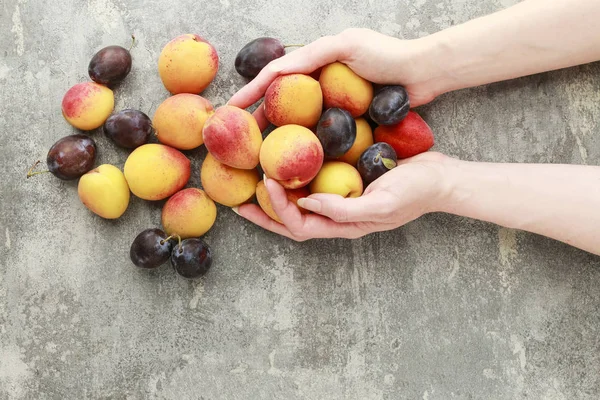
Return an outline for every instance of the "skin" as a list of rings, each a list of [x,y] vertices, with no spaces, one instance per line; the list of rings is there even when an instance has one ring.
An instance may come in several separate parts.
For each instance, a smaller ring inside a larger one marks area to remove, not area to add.
[[[242,216],[264,228],[295,240],[338,237],[357,238],[373,232],[394,229],[430,212],[444,212],[485,221],[550,237],[600,256],[600,186],[600,167],[583,165],[484,163],[457,160],[435,152],[428,152],[400,161],[397,167],[369,185],[361,197],[348,199],[333,195],[315,194],[299,200],[298,205],[314,212],[303,216],[287,200],[281,187],[271,179],[265,182],[275,211],[281,217],[282,225],[272,221],[254,205],[245,205],[236,210]],[[351,29],[334,36],[324,37],[271,63],[252,81],[231,98],[230,104],[246,107],[259,100],[270,81],[280,74],[295,72],[308,73],[336,60],[344,62],[358,74],[375,83],[401,84],[406,87],[413,107],[426,103],[446,92],[600,60],[600,26],[596,23],[600,13],[600,2],[593,0],[558,0],[551,2],[540,0],[526,0],[511,7],[416,40],[400,40],[362,29]],[[263,119],[260,106],[255,114],[259,122]]]

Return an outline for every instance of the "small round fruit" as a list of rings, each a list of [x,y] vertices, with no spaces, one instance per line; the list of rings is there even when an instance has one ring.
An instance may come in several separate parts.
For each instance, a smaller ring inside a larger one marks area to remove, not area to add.
[[[71,180],[76,179],[92,169],[95,162],[97,150],[95,142],[92,138],[84,134],[74,134],[62,138],[53,144],[48,153],[46,159],[48,168],[51,173],[58,178],[64,180]]]
[[[351,148],[343,155],[337,159],[337,160],[346,162],[356,167],[357,162],[361,154],[370,146],[374,143],[374,135],[371,127],[365,118],[360,117],[360,118],[355,119],[357,128],[356,138]]]
[[[117,45],[105,47],[97,52],[92,58],[88,66],[88,72],[91,79],[97,83],[110,86],[114,85],[120,82],[130,73],[132,65],[132,58],[129,50]]]
[[[175,245],[171,254],[170,261],[173,268],[179,275],[185,278],[190,279],[198,278],[206,274],[210,268],[213,260],[211,248],[206,242],[199,238],[189,238],[182,241],[180,245]]]
[[[382,142],[378,142],[369,147],[362,154],[357,163],[357,168],[366,186],[381,176],[388,171],[396,167],[397,163],[397,158],[396,153],[393,148],[389,144]]]
[[[152,122],[150,118],[144,113],[140,111],[131,109],[125,109],[110,116],[104,124],[103,128],[104,134],[119,146],[128,149],[134,149],[148,142],[150,136],[153,131]]]
[[[410,103],[408,94],[404,87],[399,85],[392,85],[388,86],[385,86],[378,90],[374,96],[369,108],[369,116],[374,122],[380,125],[393,125],[402,121],[407,115],[410,109]]]
[[[163,227],[167,234],[172,235],[177,234],[183,239],[201,236],[208,232],[215,222],[217,214],[217,209],[214,202],[203,190],[196,188],[187,188],[178,192],[169,198],[163,207],[161,216],[161,220]]]
[[[130,248],[130,258],[134,265],[140,268],[151,269],[157,268],[169,260],[172,252],[173,245],[171,241],[167,240],[167,235],[162,230],[155,228],[151,228],[143,231],[137,235]]]
[[[69,89],[65,94],[62,100],[61,109],[63,116],[69,124],[78,129],[86,131],[92,130],[100,128],[113,111],[114,107],[114,94],[112,90],[107,87],[91,81],[76,84]]]
[[[285,46],[277,39],[269,37],[262,37],[253,40],[246,44],[238,53],[235,60],[235,69],[240,75],[248,79],[252,79],[257,76],[260,71],[270,62],[285,55]]]
[[[229,207],[235,207],[247,202],[255,195],[256,186],[259,180],[259,174],[257,169],[240,169],[231,167],[218,161],[211,153],[208,153],[202,163],[200,173],[201,183],[204,190],[209,197],[214,201],[222,205]]]
[[[330,108],[323,113],[317,125],[316,134],[320,141],[323,147],[324,153],[326,157],[333,158],[341,156],[351,148],[356,138],[357,130],[356,122],[349,112],[340,108]]]
[[[79,180],[77,190],[79,198],[85,207],[95,214],[106,219],[115,219],[119,218],[124,214],[128,207],[130,199],[130,190],[123,173],[118,167],[110,164],[102,164],[82,176]]]
[[[272,207],[269,195],[263,180],[258,182],[256,189],[256,198],[260,207],[269,217],[277,222],[283,223]],[[285,189],[285,191],[288,201],[294,203],[297,207],[301,214],[307,214],[311,211],[297,206],[298,199],[308,197],[310,193],[307,186],[296,189]]]
[[[336,194],[346,198],[353,198],[361,196],[363,192],[363,182],[359,173],[355,167],[347,163],[339,161],[326,161],[323,165],[317,176],[309,183],[310,193],[323,193]]]

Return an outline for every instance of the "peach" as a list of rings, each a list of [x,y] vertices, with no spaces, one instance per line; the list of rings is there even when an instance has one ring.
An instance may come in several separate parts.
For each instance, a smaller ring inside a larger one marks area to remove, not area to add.
[[[149,143],[141,146],[131,152],[124,165],[124,174],[132,193],[138,197],[147,200],[162,200],[174,194],[183,188],[189,180],[191,173],[191,162],[183,153],[176,149],[162,144]]]
[[[116,219],[123,215],[127,208],[130,200],[130,191],[126,180],[122,171],[114,165],[108,164],[102,164],[83,175],[78,182],[78,195],[81,201],[89,210],[103,218],[108,219]]]
[[[363,184],[361,176],[357,169],[351,165],[347,163],[339,161],[326,161],[318,174],[310,184],[310,189],[311,193],[324,193],[337,194],[343,197],[359,197],[363,191]]]
[[[112,90],[105,86],[90,81],[77,84],[71,87],[64,95],[61,106],[62,113],[67,122],[76,128],[81,130],[88,131],[98,128],[104,124],[114,109],[114,94]]]
[[[368,122],[363,118],[355,118],[357,129],[356,138],[351,148],[343,155],[337,158],[338,161],[342,161],[356,167],[358,160],[363,152],[374,143],[373,132]]]
[[[180,93],[167,98],[157,107],[153,119],[153,125],[158,141],[163,144],[173,147],[180,150],[188,150],[196,148],[203,144],[202,130],[206,121],[214,111],[213,106],[210,101],[199,95],[184,93]]]
[[[324,162],[324,153],[322,145],[316,135],[309,129],[299,125],[290,124],[274,129],[264,140],[259,155],[261,167],[267,176],[276,180],[286,189],[295,189],[306,185],[316,176]]]
[[[256,189],[256,198],[259,205],[264,212],[272,219],[282,224],[281,220],[273,209],[272,206],[269,195],[263,180],[258,182]],[[298,199],[306,197],[310,195],[309,189],[305,186],[297,189],[285,189],[286,194],[289,201],[297,205]],[[307,214],[311,212],[298,206],[299,211],[303,214]]]
[[[230,207],[236,207],[252,199],[255,194],[257,184],[259,180],[258,169],[239,169],[231,167],[219,162],[212,154],[208,153],[202,164],[200,174],[202,186],[205,191],[211,199],[220,204]]]
[[[177,234],[183,239],[193,237],[199,237],[208,232],[215,222],[217,213],[217,209],[214,202],[203,190],[196,188],[187,188],[179,191],[168,199],[162,209],[161,220],[164,231],[169,235]]]
[[[424,152],[430,149],[434,144],[434,136],[432,131],[428,124],[423,120],[421,116],[414,111],[409,111],[406,117],[398,124],[386,126],[382,125],[378,126],[374,132],[374,138],[375,142],[385,142],[392,146],[396,153],[399,159],[408,158]]]
[[[256,168],[259,163],[259,153],[263,140],[261,131],[257,122],[253,115],[246,110],[236,107],[227,105],[218,108],[207,120],[202,133],[207,150],[220,162],[234,168],[243,169],[251,169]]]
[[[320,118],[323,107],[323,98],[321,88],[318,81],[308,75],[300,74],[281,75],[273,81],[266,90],[264,98],[264,106],[265,116],[269,122],[278,127],[290,124],[295,124],[310,128],[316,126]]]
[[[158,71],[163,84],[168,91],[172,94],[186,93],[199,94],[205,90],[215,78],[217,74],[219,66],[219,58],[216,50],[213,45],[201,37],[195,34],[185,34],[176,37],[167,43],[161,51],[158,62]]]
[[[373,87],[372,83],[358,75],[346,65],[340,62],[334,62],[323,67],[320,74],[319,81],[323,94],[325,108],[329,108],[338,107],[347,110],[355,118],[363,115],[368,109],[373,98]]]

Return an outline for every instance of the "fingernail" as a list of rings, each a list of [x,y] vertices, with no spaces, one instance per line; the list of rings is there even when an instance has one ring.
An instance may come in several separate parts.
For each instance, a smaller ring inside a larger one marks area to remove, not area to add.
[[[317,200],[308,198],[299,198],[297,202],[298,206],[299,206],[310,211],[316,212],[320,212],[321,210],[321,202]]]
[[[266,184],[267,178],[266,174],[264,174],[263,172],[263,180]]]
[[[232,207],[232,209],[231,207],[232,211],[238,215],[240,215],[239,211],[239,207]]]

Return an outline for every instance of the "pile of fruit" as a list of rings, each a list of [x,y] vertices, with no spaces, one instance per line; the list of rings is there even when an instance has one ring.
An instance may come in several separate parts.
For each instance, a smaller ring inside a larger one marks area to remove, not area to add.
[[[314,193],[332,193],[347,197],[360,197],[366,186],[396,166],[397,159],[410,157],[428,150],[434,145],[433,133],[423,119],[410,108],[408,94],[402,86],[377,86],[357,75],[347,66],[339,62],[327,65],[311,74],[289,74],[278,77],[271,83],[264,96],[264,114],[274,129],[265,136],[253,115],[244,109],[229,105],[214,108],[211,101],[201,96],[217,75],[219,60],[216,48],[195,33],[175,37],[163,47],[158,60],[159,77],[171,95],[157,107],[152,119],[139,110],[129,109],[114,112],[113,88],[131,72],[132,60],[130,51],[120,46],[108,46],[96,53],[90,61],[88,71],[91,81],[76,84],[67,91],[62,102],[62,113],[67,122],[83,132],[99,128],[118,146],[131,150],[122,169],[110,164],[95,166],[96,142],[84,132],[60,138],[47,153],[48,171],[61,180],[78,180],[78,195],[82,203],[92,212],[103,218],[114,219],[121,217],[128,208],[131,194],[148,201],[165,200],[161,216],[161,228],[153,227],[140,232],[131,243],[130,259],[139,268],[154,269],[169,261],[179,275],[191,279],[203,276],[212,266],[212,250],[203,238],[216,222],[217,204],[232,207],[254,201],[274,220],[281,222],[271,206],[261,173],[277,181],[284,187],[291,203]],[[276,38],[257,38],[239,50],[235,62],[236,72],[251,80],[271,61],[284,55],[286,47]],[[195,149],[203,145],[208,152],[200,168],[201,188],[187,187],[191,174],[191,161],[182,151]],[[33,167],[28,173],[28,177],[47,171],[33,172]]]

